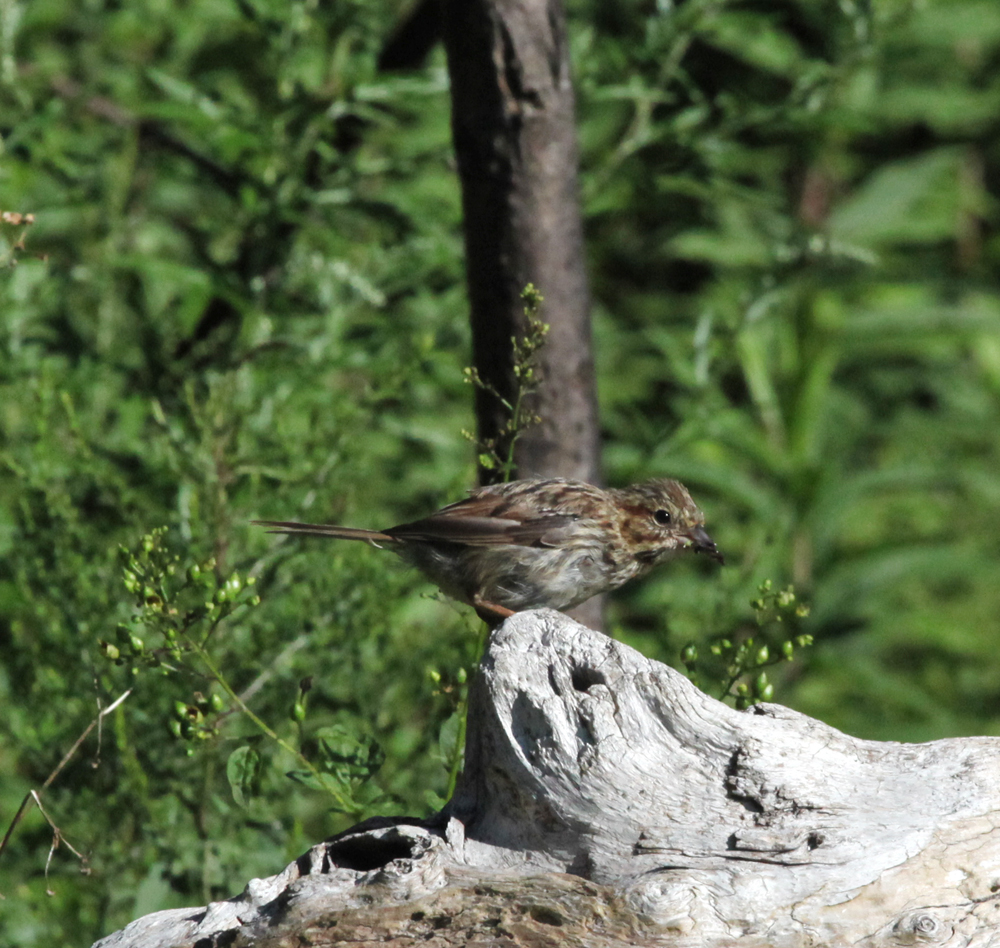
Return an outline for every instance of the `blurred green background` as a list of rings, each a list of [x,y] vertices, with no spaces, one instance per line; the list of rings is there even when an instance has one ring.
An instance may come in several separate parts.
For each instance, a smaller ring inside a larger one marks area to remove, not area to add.
[[[359,545],[277,540],[247,522],[255,517],[322,520],[379,527],[427,513],[472,485],[474,452],[460,432],[473,427],[458,185],[450,143],[447,75],[440,47],[413,73],[380,74],[375,63],[404,10],[391,0],[129,0],[0,0],[0,211],[35,214],[33,224],[0,223],[0,819],[5,829],[27,790],[39,787],[102,705],[135,688],[43,795],[49,816],[89,861],[90,874],[62,847],[43,876],[53,832],[35,809],[17,828],[0,860],[0,945],[84,945],[144,912],[231,896],[253,875],[272,875],[311,844],[373,812],[425,814],[439,806],[454,767],[463,674],[477,659],[479,625],[386,554]],[[750,601],[762,579],[794,584],[813,611],[800,625],[817,643],[776,672],[777,699],[859,736],[906,741],[1000,732],[1000,215],[1000,6],[992,0],[631,0],[569,3],[583,159],[583,189],[608,483],[671,474],[689,483],[730,565],[681,561],[611,599],[611,632],[651,656],[675,664],[682,645],[752,628]],[[288,743],[315,754],[318,733],[341,765],[341,802],[286,778],[295,759],[256,733],[190,654],[174,662],[141,607],[118,552],[163,525],[179,602],[215,597],[235,570],[261,600],[217,621],[206,648],[233,688]],[[261,761],[233,798],[231,752],[250,745]],[[192,563],[204,566],[202,580],[181,580]]]

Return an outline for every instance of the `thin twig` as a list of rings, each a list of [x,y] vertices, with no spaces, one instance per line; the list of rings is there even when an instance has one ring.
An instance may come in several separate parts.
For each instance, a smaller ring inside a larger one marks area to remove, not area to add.
[[[0,844],[0,856],[5,851],[14,830],[25,814],[33,801],[54,831],[53,842],[46,865],[46,879],[48,874],[48,866],[53,854],[61,841],[86,865],[86,860],[65,838],[61,831],[41,806],[40,791],[32,789],[25,795]],[[104,717],[112,712],[133,692],[129,688],[110,705],[100,711],[74,743],[42,785],[42,790],[49,788],[60,773],[76,753],[83,742],[95,727],[101,724]]]
[[[45,867],[46,894],[52,896],[56,893],[48,887],[49,868],[54,854],[62,842],[81,861],[83,873],[90,873],[86,858],[70,844],[61,830],[48,814],[42,806],[40,796],[37,791],[33,790],[28,793],[40,811],[53,830],[53,837]]]

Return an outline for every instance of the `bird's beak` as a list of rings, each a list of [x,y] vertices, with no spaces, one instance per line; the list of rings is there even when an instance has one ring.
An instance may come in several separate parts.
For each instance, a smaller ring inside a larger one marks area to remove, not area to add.
[[[721,564],[724,564],[724,556],[718,549],[715,543],[702,526],[697,526],[690,530],[687,534],[691,544],[696,552],[703,552],[710,556]]]

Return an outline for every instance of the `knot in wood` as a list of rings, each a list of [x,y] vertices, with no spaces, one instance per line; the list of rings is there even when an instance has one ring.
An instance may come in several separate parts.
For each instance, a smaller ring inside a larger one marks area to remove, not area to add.
[[[939,944],[949,939],[953,933],[953,927],[939,919],[935,915],[922,911],[907,914],[897,921],[892,930],[891,944],[904,946],[931,944]]]

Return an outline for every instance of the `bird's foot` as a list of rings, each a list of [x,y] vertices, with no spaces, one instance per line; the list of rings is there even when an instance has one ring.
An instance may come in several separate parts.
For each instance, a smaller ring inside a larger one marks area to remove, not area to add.
[[[492,629],[499,625],[506,619],[514,615],[514,611],[508,608],[488,601],[478,596],[473,598],[472,604],[479,617]]]

